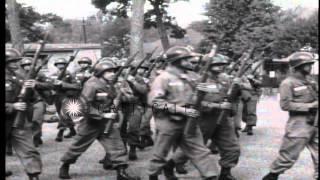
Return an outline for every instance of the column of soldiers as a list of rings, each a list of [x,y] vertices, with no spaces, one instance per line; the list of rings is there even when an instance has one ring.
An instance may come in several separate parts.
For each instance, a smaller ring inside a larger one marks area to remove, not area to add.
[[[103,58],[91,67],[93,61],[85,56],[77,61],[81,69],[73,74],[65,71],[69,62],[65,59],[57,59],[54,64],[59,70],[54,81],[39,73],[35,80],[22,79],[32,63],[32,59],[23,57],[16,49],[6,49],[6,139],[10,140],[30,180],[38,179],[42,165],[40,155],[36,148],[42,143],[41,130],[46,103],[54,104],[59,115],[58,132],[56,141],[61,142],[64,138],[73,138],[72,143],[63,155],[61,159],[62,164],[59,170],[59,179],[71,179],[69,169],[96,139],[102,145],[105,151],[105,156],[100,162],[105,170],[115,170],[117,174],[117,180],[136,180],[141,178],[127,174],[126,170],[129,166],[128,160],[133,161],[138,159],[136,150],[152,146],[153,148],[148,167],[149,180],[158,180],[161,173],[169,180],[177,180],[175,173],[184,174],[188,173],[184,166],[190,160],[200,174],[202,179],[209,180],[236,180],[231,171],[238,163],[240,155],[239,130],[240,126],[236,119],[240,101],[244,104],[242,118],[246,125],[243,131],[249,135],[253,134],[253,127],[257,124],[256,109],[261,83],[259,77],[248,74],[241,77],[235,76],[240,68],[235,68],[231,74],[225,73],[231,60],[227,57],[216,53],[204,55],[198,54],[188,47],[177,46],[171,48],[156,58],[148,58],[139,65],[127,64],[130,58],[124,61],[114,58]],[[284,81],[280,86],[281,106],[283,110],[289,111],[290,117],[279,155],[272,165],[270,173],[262,179],[267,180],[276,180],[280,174],[292,166],[305,146],[311,151],[315,167],[315,179],[318,179],[318,132],[314,127],[315,116],[318,106],[316,85],[305,78],[310,72],[313,57],[308,54],[298,54],[290,59],[290,65],[294,70],[294,74]],[[72,116],[66,110],[66,103],[73,99],[78,99],[81,104],[81,118],[76,132]],[[11,126],[17,111],[27,111],[26,125],[22,130]],[[22,87],[33,89],[33,93],[30,99],[31,107],[25,102],[17,102],[16,99]],[[197,123],[192,129],[192,134],[185,130],[190,119],[196,119]],[[197,101],[196,92],[202,92],[200,107],[195,107],[193,103]],[[150,123],[152,118],[155,123],[155,138],[153,138]],[[220,158],[218,163],[211,155],[219,152]],[[24,71],[17,71],[17,62],[21,60],[21,67]],[[204,74],[208,74],[207,79],[203,82],[199,81]],[[69,134],[63,136],[65,129],[69,129]],[[207,72],[202,72],[207,64]],[[5,175],[11,175],[8,170]],[[63,73],[63,78],[58,78]]]

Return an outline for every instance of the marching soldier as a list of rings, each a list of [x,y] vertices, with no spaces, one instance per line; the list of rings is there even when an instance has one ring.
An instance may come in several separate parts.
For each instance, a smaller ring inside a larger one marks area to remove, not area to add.
[[[49,89],[50,87],[49,85],[44,82],[39,82],[41,76],[43,76],[39,74],[37,80],[37,86],[39,87],[40,83],[41,85],[41,89],[37,88],[37,91],[35,91],[35,101],[33,105],[32,127],[31,125],[31,127],[33,131],[33,141],[35,146],[37,147],[43,143],[41,138],[42,134],[42,126],[44,118],[44,114],[46,110],[46,105],[44,101],[40,95],[38,94],[39,90]],[[27,57],[22,59],[20,65],[24,71],[23,74],[27,74],[29,71],[31,67],[32,62],[32,58]]]
[[[311,69],[314,62],[312,54],[307,52],[296,52],[289,57],[289,65],[293,71],[281,84],[279,89],[280,93],[280,105],[283,110],[289,112],[289,119],[286,126],[285,134],[282,140],[282,144],[280,148],[278,157],[276,159],[272,164],[270,169],[270,173],[263,177],[263,180],[277,180],[279,175],[292,167],[297,160],[301,152],[307,147],[311,154],[314,167],[314,179],[318,179],[318,154],[319,137],[318,127],[315,127],[315,120],[316,112],[318,109],[318,85],[315,86],[312,82],[306,78],[310,75]]]
[[[5,78],[6,83],[5,85],[6,101],[5,105],[6,111],[6,139],[10,138],[12,145],[26,172],[30,180],[37,180],[40,173],[42,169],[42,164],[39,152],[36,149],[33,144],[32,137],[32,133],[31,129],[27,125],[23,129],[19,128],[13,127],[13,123],[15,118],[18,111],[27,111],[26,116],[26,121],[31,121],[32,109],[27,106],[26,102],[16,102],[16,99],[19,94],[23,85],[27,88],[34,88],[36,85],[34,80],[25,80],[22,85],[23,80],[16,76],[17,75],[13,72],[18,69],[17,62],[21,59],[21,55],[19,51],[15,49],[6,49],[6,74]],[[6,172],[6,175],[10,175],[10,172]]]
[[[242,92],[242,98],[243,106],[242,121],[247,124],[246,125],[242,132],[247,132],[247,135],[253,135],[253,127],[256,126],[257,122],[257,118],[256,109],[259,99],[262,93],[261,89],[260,87],[262,83],[258,76],[256,75],[249,74],[248,76],[244,77],[244,80],[251,86],[251,90],[243,90]],[[243,95],[243,94],[247,94],[245,95]]]
[[[77,81],[79,81],[81,85],[83,85],[85,81],[89,79],[91,76],[91,72],[90,74],[92,61],[90,58],[86,57],[82,57],[82,58],[78,60],[78,63],[80,67],[80,70],[79,71],[75,73],[75,77]]]
[[[207,180],[217,179],[218,169],[216,162],[210,155],[210,150],[204,145],[202,135],[199,127],[197,127],[196,132],[194,136],[184,134],[184,130],[188,117],[194,118],[199,116],[199,112],[194,109],[184,107],[190,103],[189,101],[193,94],[193,85],[197,79],[192,72],[192,74],[188,73],[194,68],[188,60],[195,56],[188,49],[181,47],[173,47],[168,50],[166,54],[168,65],[165,70],[158,75],[153,82],[151,88],[148,98],[148,102],[153,108],[156,127],[156,139],[148,170],[149,178],[151,180],[158,180],[158,176],[163,169],[167,179],[177,179],[172,170],[172,161],[166,161],[170,149],[179,147],[188,158],[189,158],[199,171],[202,177]]]
[[[149,90],[149,88],[147,84],[148,82],[146,80],[142,75],[145,70],[146,66],[142,65],[138,70],[138,74],[134,77],[130,75],[127,80],[128,84],[133,92],[133,95],[137,98],[133,101],[132,101],[128,103],[132,105],[131,106],[124,103],[125,107],[123,107],[124,121],[128,123],[127,134],[127,140],[129,147],[129,160],[136,160],[137,158],[136,151],[136,147],[143,148],[143,147],[140,141],[140,126],[144,111],[145,113],[146,95]]]
[[[106,170],[111,168],[117,170],[117,180],[135,180],[139,178],[129,176],[126,172],[128,165],[123,154],[125,148],[121,139],[119,129],[114,126],[109,135],[104,133],[106,122],[117,118],[117,112],[112,112],[112,105],[117,92],[111,81],[113,78],[118,67],[112,62],[101,62],[94,68],[94,74],[84,85],[81,95],[82,100],[84,103],[84,118],[80,123],[77,134],[71,146],[61,159],[63,163],[60,169],[59,177],[63,179],[70,179],[69,170],[70,165],[75,163],[79,156],[89,148],[92,143],[96,140],[102,145],[112,161],[112,167],[103,165]]]
[[[237,165],[240,155],[240,149],[239,140],[236,134],[235,129],[235,125],[232,117],[230,116],[223,117],[220,123],[217,121],[221,111],[226,110],[231,112],[231,114],[235,114],[234,112],[236,108],[236,103],[232,104],[229,102],[225,102],[224,99],[227,98],[227,92],[232,82],[228,75],[224,74],[223,71],[228,63],[228,58],[224,56],[217,54],[214,58],[210,66],[209,73],[209,77],[206,83],[198,84],[197,89],[206,93],[201,104],[202,113],[201,114],[199,123],[202,134],[203,132],[204,143],[207,144],[209,139],[217,147],[220,154],[221,158],[219,162],[221,169],[219,180],[235,180],[231,173],[231,169]],[[172,159],[175,164],[186,162],[181,154],[180,155],[181,151],[177,151]],[[240,91],[240,79],[235,79],[233,82],[234,83],[238,84],[238,88]]]
[[[62,80],[54,80],[53,84],[55,91],[56,91],[54,104],[55,104],[57,112],[59,116],[59,121],[58,128],[59,130],[57,136],[55,140],[60,143],[63,140],[63,134],[67,127],[68,128],[70,129],[69,134],[65,135],[64,137],[66,138],[70,138],[76,135],[76,131],[74,127],[75,125],[71,117],[63,113],[62,114],[63,108],[62,106],[67,103],[69,99],[77,99],[81,90],[81,86],[79,82],[76,82],[75,78],[68,72],[66,72],[66,73]],[[57,76],[59,76],[59,75],[65,67],[67,63],[67,61],[63,58],[61,58],[56,60],[54,64],[58,69]]]

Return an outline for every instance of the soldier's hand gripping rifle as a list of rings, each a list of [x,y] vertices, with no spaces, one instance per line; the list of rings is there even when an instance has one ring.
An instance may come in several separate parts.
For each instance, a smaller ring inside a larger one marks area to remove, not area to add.
[[[155,47],[150,54],[146,55],[144,59],[141,60],[135,68],[135,70],[134,68],[130,74],[133,76],[135,76],[138,70],[144,62],[148,62],[150,60],[154,53],[157,49],[159,47]]]
[[[130,74],[131,68],[133,68],[129,65],[132,63],[139,52],[138,50],[132,57],[131,57],[126,61],[125,65],[120,68],[117,72],[115,76],[112,81],[112,85],[115,85],[117,83],[118,79],[120,76],[123,70],[127,67],[129,67],[129,69],[125,76],[123,80],[124,82],[127,79]],[[122,94],[121,90],[117,95],[115,99],[114,100],[114,108],[116,111],[119,107],[121,101],[120,99],[122,95]],[[104,134],[109,134],[111,132],[113,125],[114,121],[110,119],[107,123],[104,132]]]
[[[248,61],[254,50],[254,47],[253,47],[249,49],[249,51],[244,53],[240,59],[241,63],[240,67],[236,74],[235,78],[237,78],[241,77],[241,71],[242,73],[245,67],[246,61]],[[235,93],[236,85],[235,83],[232,83],[227,92],[227,98],[224,100],[227,102],[231,102],[237,97],[233,97],[238,93]],[[229,111],[224,109],[220,112],[218,119],[217,120],[217,124],[220,124],[222,119],[227,115],[227,111]]]
[[[217,51],[217,45],[213,44],[212,49],[209,54],[208,57],[208,59],[203,69],[202,75],[200,78],[200,83],[203,83],[207,81],[209,68],[212,60],[215,55]],[[197,119],[195,118],[188,118],[184,130],[184,134],[189,135],[194,135],[196,131]],[[199,109],[201,105],[201,101],[202,101],[205,94],[205,93],[196,89],[194,96],[196,97],[194,105],[194,108],[198,110]]]
[[[37,61],[39,57],[40,53],[44,48],[47,35],[46,37],[45,35],[45,40],[42,41],[40,41],[40,43],[34,55],[30,70],[26,76],[25,79],[28,80],[35,79],[37,75],[36,72],[36,67]],[[24,128],[26,117],[27,119],[27,110],[25,111],[18,111],[14,120],[12,127],[19,128]],[[28,103],[33,90],[24,86],[23,86],[17,98],[18,98],[18,102],[24,102]]]

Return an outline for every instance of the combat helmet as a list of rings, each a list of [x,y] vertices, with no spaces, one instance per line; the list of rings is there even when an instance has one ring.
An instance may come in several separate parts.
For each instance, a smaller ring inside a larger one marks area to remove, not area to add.
[[[106,71],[112,69],[118,69],[119,67],[118,65],[111,61],[105,61],[98,63],[94,68],[94,76],[99,77]]]
[[[289,59],[289,63],[290,67],[295,68],[296,68],[302,65],[307,64],[313,64],[315,62],[313,54],[308,52],[296,52],[292,54],[287,58]]]
[[[28,57],[24,57],[21,61],[20,66],[31,65],[33,60],[32,58]]]
[[[210,65],[216,66],[225,65],[229,64],[229,57],[226,56],[221,54],[216,54],[213,58]]]
[[[57,64],[67,64],[67,60],[63,58],[60,58],[58,59],[54,62],[55,67]]]
[[[178,60],[187,59],[192,57],[196,57],[201,55],[194,52],[190,50],[192,49],[186,47],[180,46],[175,46],[170,48],[169,48],[163,56],[166,60],[167,63],[172,63]]]
[[[21,60],[22,56],[21,58],[22,55],[17,49],[13,48],[7,48],[6,51],[6,61],[7,63],[10,62]]]
[[[82,64],[86,63],[90,65],[92,64],[92,60],[88,57],[83,57],[78,60],[78,64],[84,63]]]

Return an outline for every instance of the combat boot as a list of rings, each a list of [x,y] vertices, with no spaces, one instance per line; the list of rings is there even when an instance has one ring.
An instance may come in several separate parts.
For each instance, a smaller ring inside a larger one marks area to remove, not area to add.
[[[153,140],[151,136],[142,136],[143,138],[143,143],[144,147],[149,147],[154,145],[154,144]]]
[[[65,138],[70,138],[76,135],[76,129],[75,131],[74,127],[70,127],[69,130],[70,130],[68,134],[63,137]]]
[[[182,163],[177,164],[175,165],[175,169],[178,174],[187,174],[188,172],[185,168],[184,164]]]
[[[252,126],[248,126],[247,133],[247,135],[251,135],[249,136],[253,135],[253,127]]]
[[[271,173],[270,171],[270,173],[265,176],[264,176],[262,180],[278,180],[278,178],[279,174],[277,173]]]
[[[60,142],[64,141],[63,140],[63,136],[64,130],[59,130],[59,131],[55,140],[55,141]]]
[[[12,175],[12,172],[10,171],[6,171],[5,174],[6,177],[8,177]]]
[[[37,173],[33,174],[28,174],[29,180],[39,180],[39,174],[41,173]]]
[[[176,178],[174,171],[175,163],[172,159],[170,160],[169,160],[163,168],[164,176],[165,176],[167,180],[178,180],[177,176]]]
[[[137,146],[131,145],[130,146],[129,153],[128,157],[129,155],[129,160],[137,160],[136,147]]]
[[[109,154],[106,154],[106,155],[103,162],[103,168],[106,170],[112,169],[113,168],[113,164],[110,158]]]
[[[70,164],[66,163],[63,163],[61,167],[60,168],[59,174],[59,178],[64,179],[71,179],[70,175],[69,174],[69,170]]]
[[[139,177],[135,177],[128,175],[127,171],[126,173],[126,169],[127,167],[125,166],[120,166],[116,168],[117,172],[117,180],[140,180],[140,178]]]
[[[222,167],[220,175],[218,179],[219,180],[236,180],[236,178],[232,176],[231,172],[231,168],[226,168]]]
[[[149,180],[158,180],[158,175],[149,175]]]

